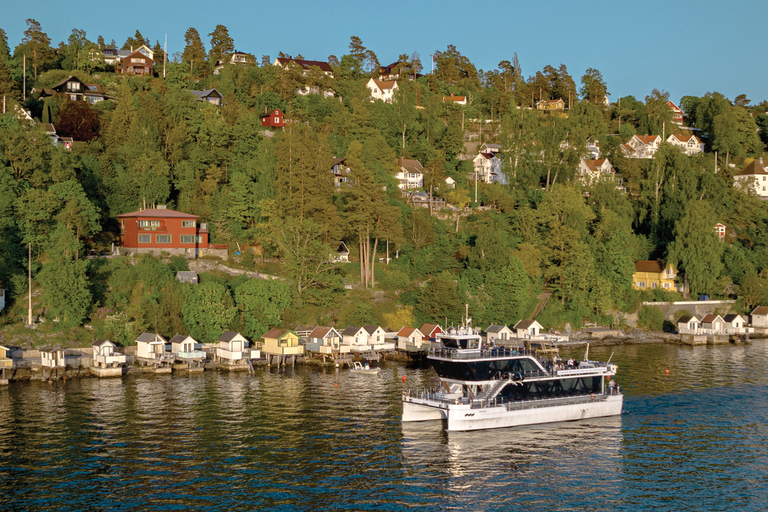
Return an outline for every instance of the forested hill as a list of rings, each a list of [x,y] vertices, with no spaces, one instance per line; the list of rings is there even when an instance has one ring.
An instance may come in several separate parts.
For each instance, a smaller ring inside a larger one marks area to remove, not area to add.
[[[154,71],[149,77],[124,74],[105,61],[103,36],[94,44],[79,30],[55,48],[35,20],[28,20],[24,39],[12,50],[0,30],[0,90],[7,112],[0,117],[0,275],[8,300],[0,322],[18,325],[27,308],[27,250],[31,246],[35,312],[66,327],[90,324],[100,335],[128,343],[139,332],[188,333],[208,342],[226,327],[257,337],[274,325],[378,323],[393,329],[425,321],[458,323],[468,303],[475,325],[512,324],[532,314],[542,291],[552,294],[538,320],[546,326],[580,325],[584,321],[614,322],[617,312],[637,312],[642,300],[680,297],[676,292],[633,290],[632,277],[637,260],[660,259],[675,265],[693,295],[738,298],[736,309],[742,312],[768,300],[768,217],[764,202],[732,177],[761,155],[768,136],[767,101],[754,105],[743,96],[730,100],[717,92],[674,99],[685,115],[682,128],[675,124],[667,93],[653,89],[642,101],[629,96],[606,105],[608,87],[598,70],[589,69],[577,84],[563,64],[525,75],[513,55],[492,71],[479,70],[452,45],[435,53],[435,71],[424,70],[417,53],[386,57],[387,67],[354,36],[342,57],[307,55],[318,62],[301,66],[304,57],[279,54],[282,62],[237,51],[223,26],[213,31],[208,51],[194,28],[187,30],[187,47],[163,64],[162,49],[138,33],[121,47],[132,50],[144,44],[153,49]],[[115,216],[153,205],[193,214],[208,225],[213,243],[229,245],[232,263],[282,276],[273,282],[204,274],[201,286],[180,285],[172,276],[187,265],[181,258],[85,258],[107,252],[121,231]],[[395,178],[401,157],[423,164],[423,195],[434,208],[416,207],[416,196],[402,195]],[[472,160],[484,142],[500,147],[501,174],[496,183],[477,182]],[[635,135],[659,135],[661,143],[652,158],[632,158],[626,147]],[[104,98],[104,102],[72,101],[70,94],[53,90],[71,76]],[[614,167],[601,178],[584,180],[582,159],[592,159],[589,147]],[[700,137],[706,150],[689,156],[666,141],[671,134]],[[398,83],[391,103],[370,100],[369,79]],[[351,249],[350,264],[327,262],[341,239]],[[286,115],[284,128],[263,127],[260,117],[277,109]],[[214,89],[223,97],[221,107],[202,101],[191,92]],[[331,169],[342,157],[345,182],[336,188]],[[562,99],[562,108],[539,110],[540,101]],[[73,144],[51,144],[51,124],[60,138]],[[714,232],[718,222],[727,227],[723,241]]]

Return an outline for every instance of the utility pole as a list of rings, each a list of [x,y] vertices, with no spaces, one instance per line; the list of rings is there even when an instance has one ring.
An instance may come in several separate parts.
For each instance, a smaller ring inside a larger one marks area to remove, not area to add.
[[[27,322],[28,326],[32,327],[32,296],[31,273],[31,243],[28,243],[28,298],[28,317]]]

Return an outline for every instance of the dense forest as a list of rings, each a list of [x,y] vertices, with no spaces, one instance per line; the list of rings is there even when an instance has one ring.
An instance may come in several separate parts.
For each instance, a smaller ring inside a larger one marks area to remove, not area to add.
[[[94,43],[79,29],[55,48],[37,21],[28,20],[23,39],[13,50],[0,28],[0,94],[4,99],[0,128],[0,275],[9,302],[0,317],[3,324],[23,324],[27,299],[27,267],[31,263],[35,309],[49,330],[89,325],[98,335],[128,344],[138,332],[186,333],[208,342],[230,327],[256,339],[273,325],[378,323],[393,329],[426,321],[459,323],[468,303],[475,325],[512,324],[534,313],[540,297],[550,297],[537,319],[547,327],[580,326],[584,321],[619,322],[621,312],[636,313],[642,301],[680,298],[676,292],[632,289],[635,261],[658,258],[676,265],[693,295],[736,298],[740,312],[768,301],[768,215],[764,201],[734,185],[733,174],[761,155],[768,138],[768,101],[755,104],[742,95],[731,100],[716,92],[678,99],[685,121],[706,144],[706,151],[690,157],[665,141],[652,159],[626,158],[620,147],[634,135],[687,133],[673,124],[668,94],[655,88],[642,100],[627,95],[607,105],[608,86],[597,69],[588,69],[577,85],[564,63],[525,75],[515,54],[492,70],[479,70],[453,46],[434,53],[434,71],[423,69],[419,54],[403,52],[388,71],[400,74],[393,102],[371,101],[365,83],[383,72],[377,55],[354,35],[343,56],[307,56],[330,64],[332,77],[315,68],[273,65],[272,57],[247,54],[245,66],[228,63],[236,45],[221,24],[209,35],[208,48],[195,28],[186,31],[184,51],[165,57],[161,46],[137,32],[120,47],[130,50],[145,44],[154,50],[155,76],[124,76],[105,63],[102,50],[120,46],[99,36]],[[189,265],[182,257],[101,258],[119,238],[117,215],[158,204],[199,216],[209,226],[212,242],[229,245],[230,264],[277,275],[274,281],[205,273],[198,286],[179,284],[173,274]],[[451,207],[419,208],[400,193],[395,176],[400,158],[417,159],[424,166],[424,192]],[[506,185],[476,183],[471,160],[482,143],[500,144]],[[596,142],[622,178],[623,187],[607,179],[584,185],[577,170],[590,142]],[[101,87],[112,99],[94,104],[38,94],[70,76]],[[335,188],[330,171],[335,157],[345,157],[350,182]],[[259,116],[276,108],[285,113],[285,129],[263,129]],[[188,91],[214,88],[224,96],[222,107],[204,103]],[[340,239],[350,248],[352,263],[332,263],[327,259]],[[52,144],[43,124],[74,140],[70,149]],[[537,111],[536,101],[563,98],[565,111]],[[468,98],[466,106],[442,100],[451,94]],[[718,222],[728,227],[722,243],[713,229]]]

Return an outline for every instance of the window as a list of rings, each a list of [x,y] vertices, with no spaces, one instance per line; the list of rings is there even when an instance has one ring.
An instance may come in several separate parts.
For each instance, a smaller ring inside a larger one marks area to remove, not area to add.
[[[203,242],[203,236],[199,235],[195,238],[197,238],[197,242],[198,244],[202,244]]]
[[[158,220],[140,220],[139,223],[139,227],[141,228],[155,230],[159,228],[160,226],[160,221]]]
[[[663,283],[663,288],[668,289],[671,287],[670,283]]]
[[[138,238],[138,242],[141,243],[150,243],[151,241],[151,235],[139,235]]]
[[[72,91],[79,91],[80,89],[80,83],[78,82],[67,82],[67,90]]]
[[[180,238],[180,243],[185,244],[191,244],[195,243],[195,235],[181,235]]]
[[[651,283],[651,288],[656,289],[657,287],[657,283],[653,282],[655,283]]]
[[[194,220],[182,220],[182,228],[192,228],[196,227],[196,221]]]
[[[156,243],[171,243],[172,241],[172,235],[156,235]]]
[[[143,63],[144,61],[144,59],[142,58],[131,58],[131,63]]]
[[[279,125],[279,118],[277,117],[274,118],[274,123],[278,123]]]
[[[639,282],[637,283],[638,287],[643,288],[647,287],[646,286],[646,282]]]

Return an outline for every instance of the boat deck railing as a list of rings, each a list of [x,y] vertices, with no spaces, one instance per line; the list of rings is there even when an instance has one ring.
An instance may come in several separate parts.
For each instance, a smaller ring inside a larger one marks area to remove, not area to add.
[[[563,405],[586,403],[605,400],[610,396],[620,395],[621,391],[619,386],[607,388],[604,393],[596,393],[559,397],[533,398],[518,400],[510,400],[506,397],[478,398],[471,399],[465,398],[448,397],[443,393],[428,391],[419,391],[414,393],[409,391],[404,392],[404,399],[413,398],[435,402],[446,409],[448,405],[457,404],[470,405],[472,409],[495,407],[504,407],[508,410],[516,410]]]
[[[456,360],[485,359],[519,356],[532,356],[535,354],[532,351],[523,349],[514,349],[502,347],[498,347],[482,349],[461,349],[438,347],[432,347],[429,351],[429,356],[439,358]]]

